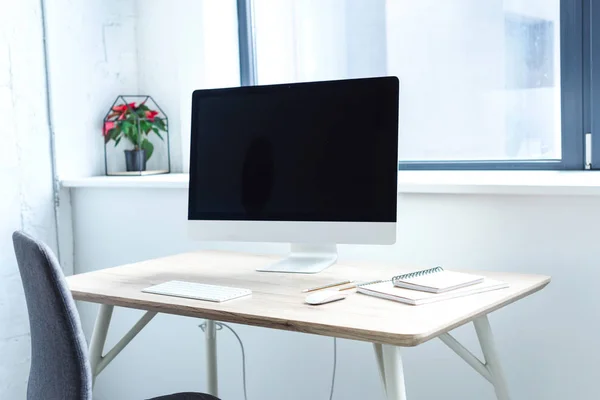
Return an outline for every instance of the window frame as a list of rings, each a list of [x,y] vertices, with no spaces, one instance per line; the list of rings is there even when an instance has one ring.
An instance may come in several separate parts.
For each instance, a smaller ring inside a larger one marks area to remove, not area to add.
[[[256,49],[253,4],[253,0],[236,0],[238,23],[238,44],[239,54],[240,86],[255,86],[257,83]]]
[[[586,81],[585,87],[586,91],[585,96],[587,102],[585,122],[586,124],[586,132],[592,134],[591,153],[591,164],[590,169],[595,170],[600,169],[600,140],[594,140],[593,135],[600,127],[600,78],[594,79],[600,75],[600,29],[594,29],[600,22],[600,7],[597,2],[595,8],[592,0],[585,0],[585,23],[584,28],[589,36],[587,38],[587,44],[584,49],[587,62],[584,76]]]
[[[561,150],[562,154],[560,160],[507,160],[471,161],[467,160],[439,161],[399,161],[399,170],[583,170],[585,165],[584,145],[585,141],[584,120],[584,1],[590,0],[561,0],[560,4],[561,88]]]

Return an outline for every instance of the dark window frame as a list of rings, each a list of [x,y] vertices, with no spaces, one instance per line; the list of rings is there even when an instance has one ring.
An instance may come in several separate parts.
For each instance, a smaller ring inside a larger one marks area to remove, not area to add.
[[[600,21],[600,5],[597,1],[594,8],[594,1],[590,0],[584,0],[584,29],[587,35],[584,48],[585,56],[587,62],[584,76],[585,82],[586,115],[585,116],[586,132],[593,135],[600,127]],[[591,151],[591,169],[596,170],[600,169],[600,139],[595,140],[592,136]]]
[[[585,30],[584,17],[584,2],[589,0],[562,0],[560,6],[561,22],[560,20],[561,40],[561,146],[562,156],[560,160],[501,160],[479,161],[400,161],[399,170],[583,170],[585,165],[584,144],[585,139],[584,120],[584,35]]]

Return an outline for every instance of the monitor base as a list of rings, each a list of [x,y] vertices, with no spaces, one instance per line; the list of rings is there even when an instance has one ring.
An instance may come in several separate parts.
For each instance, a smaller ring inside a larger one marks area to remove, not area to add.
[[[257,269],[260,272],[275,272],[312,274],[317,273],[335,264],[338,258],[336,245],[320,245],[292,244],[290,253],[288,257],[276,263]]]

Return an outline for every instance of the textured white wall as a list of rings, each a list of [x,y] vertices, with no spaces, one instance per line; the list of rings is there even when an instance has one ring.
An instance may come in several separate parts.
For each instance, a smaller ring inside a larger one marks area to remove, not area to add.
[[[0,399],[24,399],[30,358],[29,327],[25,303],[10,236],[15,229],[23,229],[48,243],[53,249],[57,248],[53,203],[51,161],[46,96],[41,9],[39,0],[26,0],[17,2],[0,2],[0,142],[0,182],[2,189],[0,200],[0,355]],[[135,1],[48,1],[47,14],[53,110],[58,157],[58,173],[64,176],[85,176],[103,173],[102,139],[100,131],[102,115],[118,93],[137,91],[136,47],[135,42]],[[68,215],[62,215],[66,228],[70,221]],[[63,248],[71,249],[68,242]]]
[[[60,178],[104,175],[104,159],[102,129],[102,119],[117,96],[121,94],[138,94],[138,82],[136,30],[136,0],[47,0],[47,16],[50,78],[53,119],[56,136],[57,172]]]
[[[11,233],[17,229],[23,229],[47,242],[52,248],[56,249],[55,227],[54,223],[50,150],[50,137],[47,123],[46,100],[39,0],[25,0],[0,3],[0,211],[0,399],[24,399],[30,359],[30,345],[29,326],[24,297],[12,246]]]
[[[407,265],[443,265],[449,268],[480,269],[551,274],[554,280],[544,291],[493,314],[491,321],[512,394],[514,399],[585,400],[597,397],[597,360],[600,356],[600,348],[592,345],[600,332],[597,314],[600,249],[597,245],[596,227],[600,225],[597,197],[434,195],[405,195],[399,197],[398,218],[398,243],[393,246],[340,246],[340,258],[345,259],[397,260]],[[187,191],[170,189],[75,189],[73,199],[76,242],[75,257],[77,273],[205,247],[186,238]],[[194,319],[162,315],[157,317],[103,373],[97,381],[96,400],[126,400],[182,390],[205,390],[203,337]],[[332,358],[332,342],[329,338],[241,326],[237,328],[246,346],[249,399],[276,400],[327,399]],[[493,400],[494,396],[490,386],[438,340],[404,351],[408,398],[425,399]],[[352,400],[383,400],[371,346],[366,343],[342,340],[340,344],[338,376],[334,398]],[[223,399],[242,399],[240,349],[233,336],[224,331],[218,334],[220,392]],[[141,312],[118,309],[107,340],[111,346],[134,322]],[[217,248],[282,254],[286,248],[280,244],[213,244]],[[81,303],[80,308],[85,331],[90,334],[98,306]],[[468,326],[457,331],[458,338],[479,355],[473,330]],[[137,211],[134,215],[125,207],[104,207],[104,204],[136,204]]]

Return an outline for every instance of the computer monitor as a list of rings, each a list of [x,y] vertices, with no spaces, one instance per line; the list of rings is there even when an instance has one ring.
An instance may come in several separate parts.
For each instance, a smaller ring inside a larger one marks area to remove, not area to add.
[[[265,271],[315,273],[333,264],[337,261],[337,244],[393,244],[396,240],[398,148],[398,79],[394,77],[373,78],[202,90],[193,92],[191,131],[191,148],[189,176],[188,233],[193,240],[271,242],[288,242],[292,244],[289,256],[280,262],[258,270]]]

